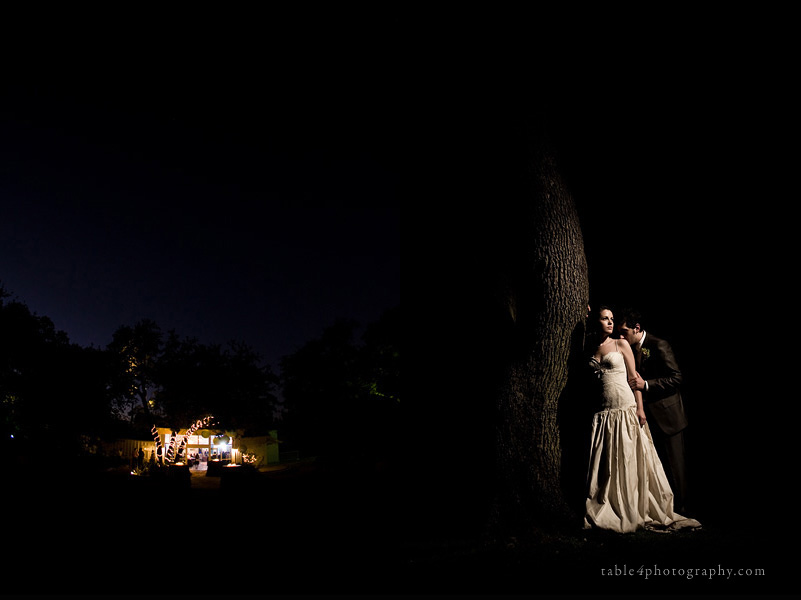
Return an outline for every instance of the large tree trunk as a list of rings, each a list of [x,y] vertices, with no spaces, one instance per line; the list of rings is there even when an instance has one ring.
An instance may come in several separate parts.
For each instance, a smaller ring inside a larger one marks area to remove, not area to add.
[[[579,219],[574,203],[550,153],[542,148],[535,153],[519,187],[523,193],[509,222],[514,221],[499,290],[499,299],[508,312],[506,344],[496,396],[496,438],[498,490],[492,517],[494,534],[521,535],[545,523],[562,523],[571,513],[561,491],[561,448],[558,416],[559,403],[568,382],[569,363],[581,350],[589,292],[586,261]]]
[[[560,484],[568,480],[581,489],[586,470],[579,457],[569,455],[572,471],[564,478],[564,448],[588,448],[587,430],[591,421],[571,416],[566,425],[567,391],[572,353],[580,353],[588,298],[587,266],[578,214],[551,152],[530,148],[546,136],[513,113],[484,128],[458,128],[447,147],[455,152],[438,154],[432,165],[447,183],[436,190],[444,201],[413,211],[410,261],[403,267],[416,279],[411,291],[411,400],[404,406],[411,447],[420,460],[410,461],[410,502],[422,507],[413,520],[441,531],[483,531],[498,539],[521,534],[570,515]],[[581,491],[567,495],[572,505]],[[565,444],[564,434],[576,437]]]

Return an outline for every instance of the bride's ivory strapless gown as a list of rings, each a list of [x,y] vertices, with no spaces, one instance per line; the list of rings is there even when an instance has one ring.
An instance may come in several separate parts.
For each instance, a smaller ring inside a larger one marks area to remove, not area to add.
[[[636,401],[628,383],[624,357],[618,350],[602,356],[600,362],[591,359],[591,366],[600,380],[602,391],[602,410],[594,415],[587,485],[586,511],[584,521],[584,528],[594,527],[622,532],[632,532],[640,528],[668,531],[686,527],[701,527],[698,521],[681,516],[673,511],[673,495],[664,470],[656,451],[648,425],[640,426],[636,413]]]

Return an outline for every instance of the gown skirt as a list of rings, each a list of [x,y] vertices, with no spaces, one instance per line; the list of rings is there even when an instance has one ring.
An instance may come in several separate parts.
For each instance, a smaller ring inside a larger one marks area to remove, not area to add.
[[[655,448],[648,424],[640,426],[636,413],[636,400],[628,384],[623,356],[620,352],[612,352],[603,356],[600,362],[593,360],[591,364],[602,385],[602,410],[594,415],[593,421],[585,507],[584,527],[605,529],[625,533],[643,528],[665,532],[683,528],[699,528],[700,522],[675,513],[673,509],[673,493]]]

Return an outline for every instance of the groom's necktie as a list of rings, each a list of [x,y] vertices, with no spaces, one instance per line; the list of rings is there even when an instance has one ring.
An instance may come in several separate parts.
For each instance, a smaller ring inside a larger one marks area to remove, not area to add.
[[[637,369],[639,371],[641,364],[642,351],[642,347],[640,345],[636,346],[634,353],[636,370]]]

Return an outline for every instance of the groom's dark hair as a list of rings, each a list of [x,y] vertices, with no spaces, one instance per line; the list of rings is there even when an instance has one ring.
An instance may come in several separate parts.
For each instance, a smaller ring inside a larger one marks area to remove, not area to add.
[[[625,308],[620,311],[618,323],[625,323],[627,327],[632,328],[639,325],[641,329],[644,329],[641,313],[633,308]]]

